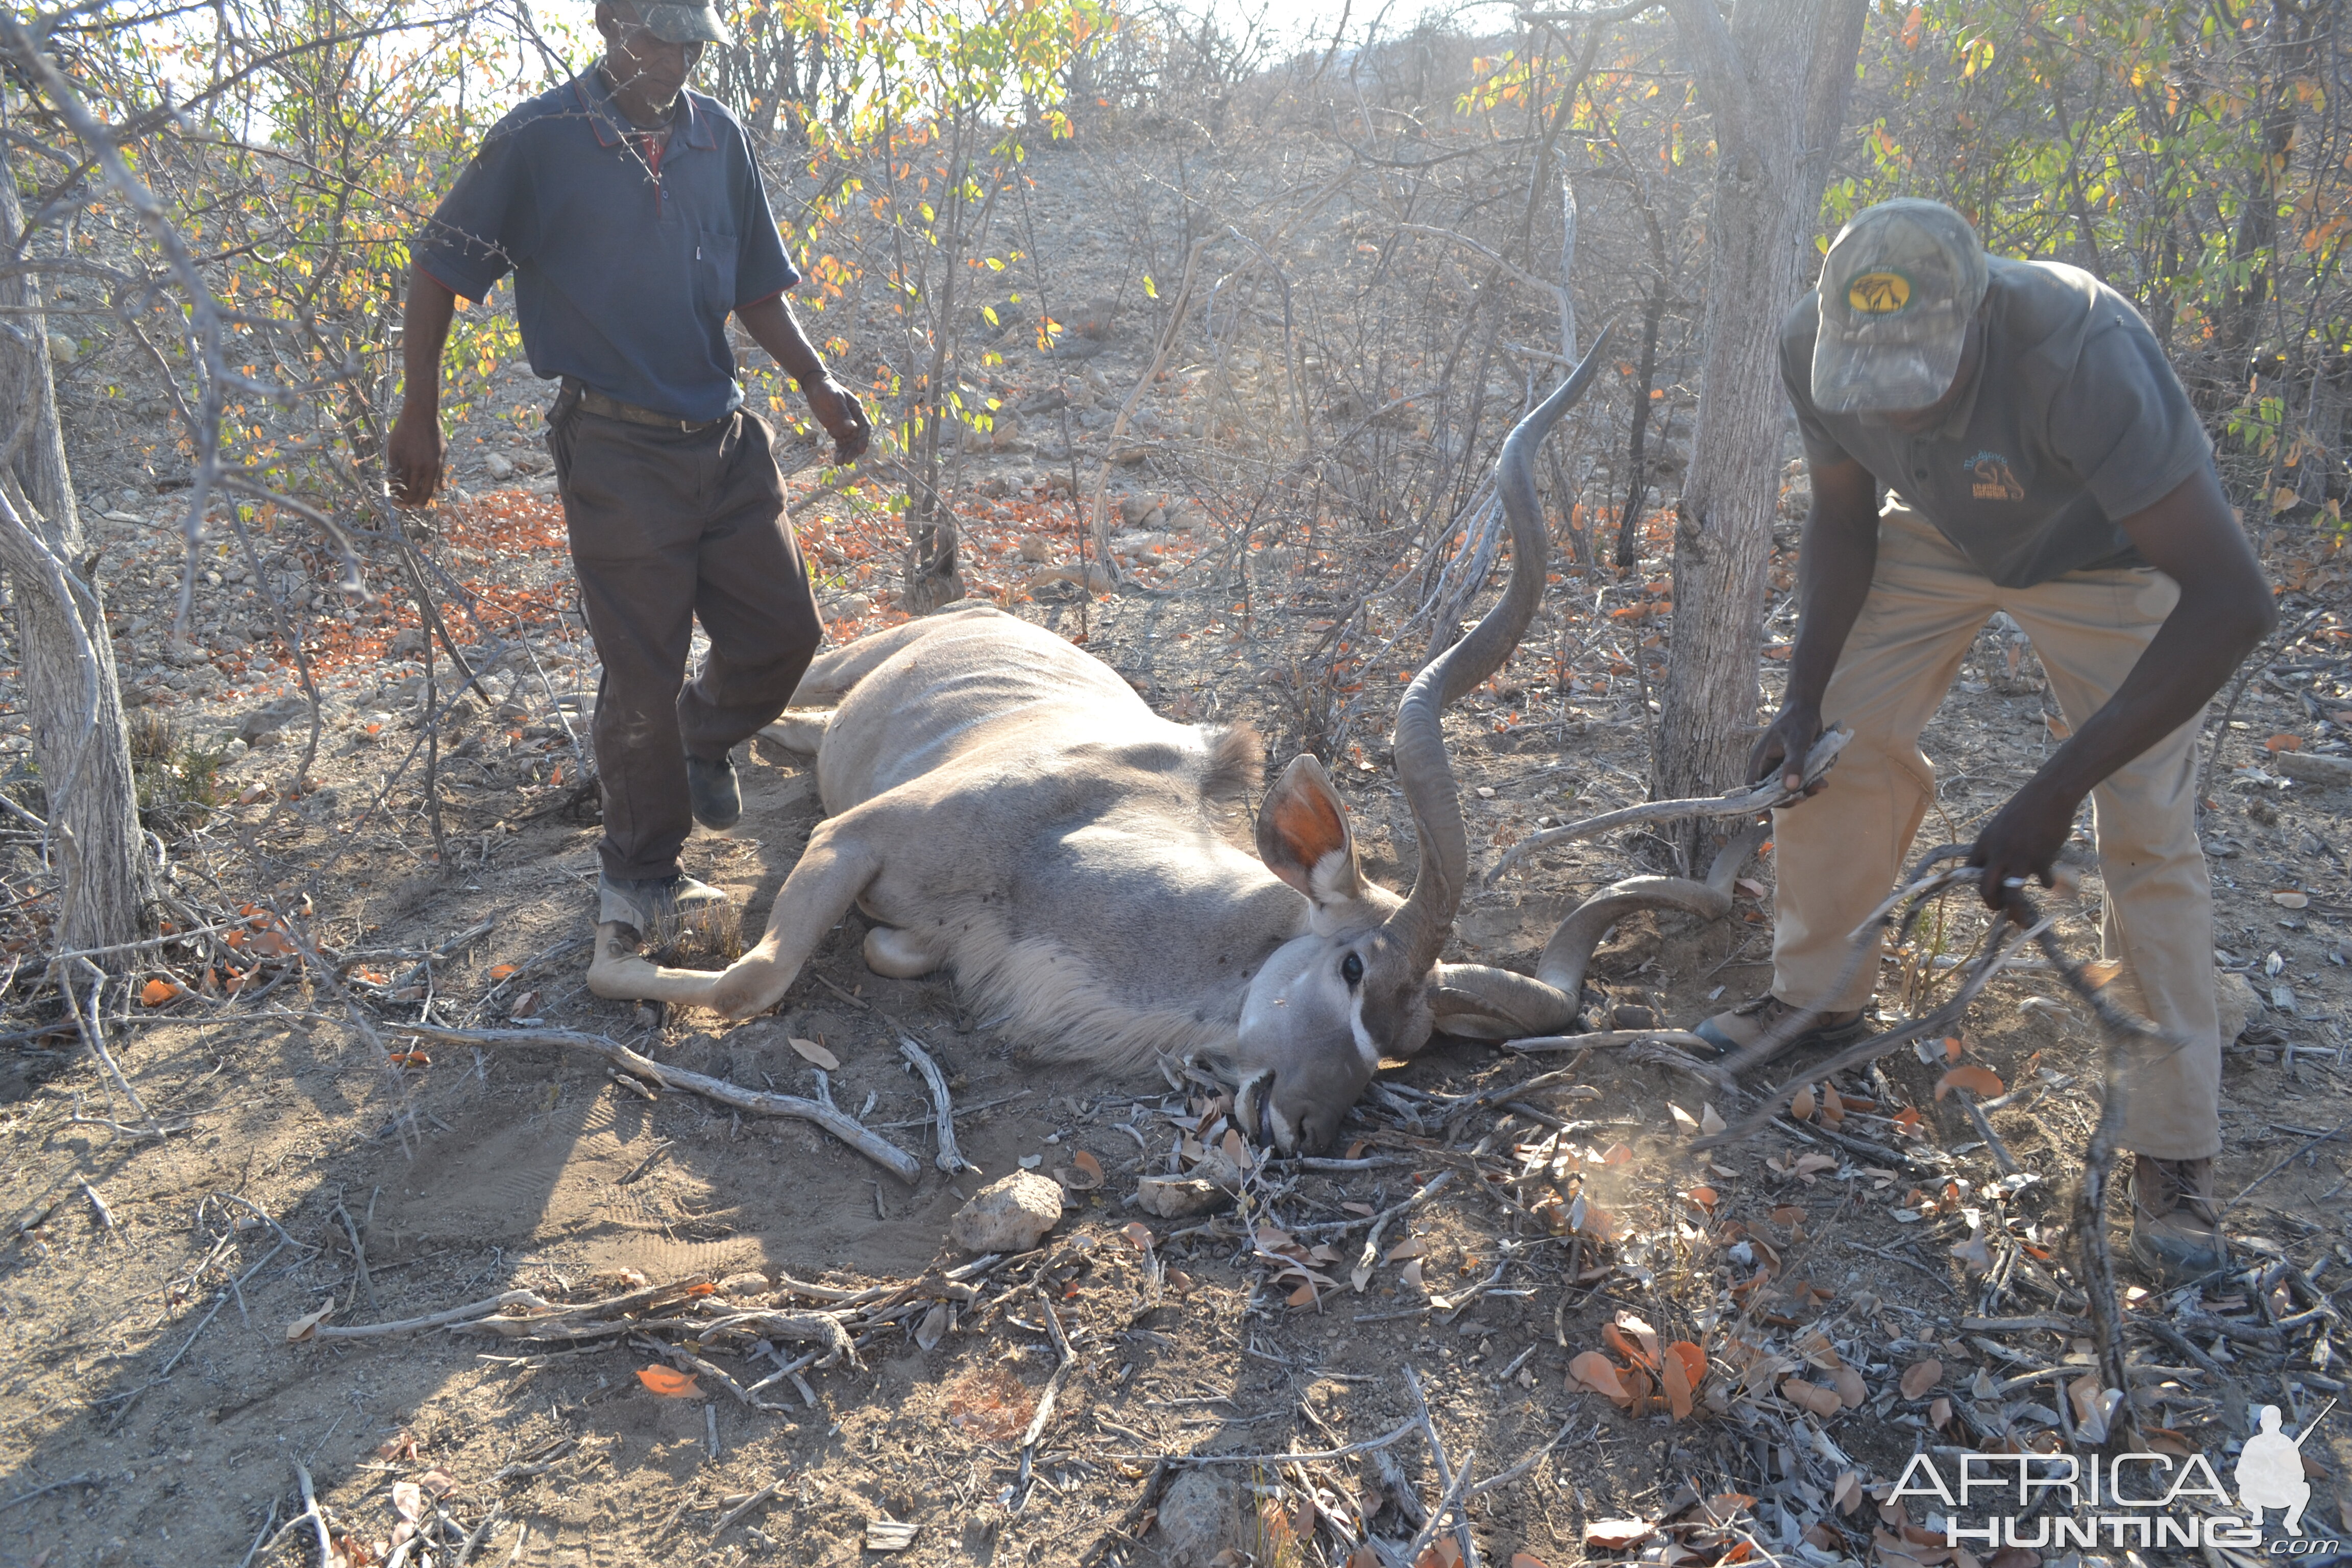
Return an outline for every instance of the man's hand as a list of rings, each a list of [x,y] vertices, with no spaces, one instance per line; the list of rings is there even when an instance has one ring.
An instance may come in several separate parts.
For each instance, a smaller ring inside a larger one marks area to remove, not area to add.
[[[1810,703],[1793,702],[1787,704],[1757,742],[1750,755],[1748,777],[1753,783],[1761,783],[1779,767],[1782,787],[1792,793],[1802,789],[1806,797],[1819,791],[1822,784],[1817,781],[1810,789],[1804,788],[1803,770],[1806,758],[1822,731],[1819,709]]]
[[[2071,799],[2037,778],[2024,784],[1981,830],[1965,862],[1971,868],[1981,868],[1980,895],[1988,909],[2001,910],[2030,876],[2046,887],[2055,886],[2055,858],[2070,836],[2079,797]]]
[[[404,404],[388,437],[385,455],[389,486],[394,501],[404,507],[421,507],[428,503],[439,488],[447,445],[436,414],[422,411],[419,404],[412,399]]]
[[[804,385],[804,395],[813,414],[835,441],[835,462],[845,466],[866,453],[871,438],[871,424],[859,400],[849,389],[828,374]]]

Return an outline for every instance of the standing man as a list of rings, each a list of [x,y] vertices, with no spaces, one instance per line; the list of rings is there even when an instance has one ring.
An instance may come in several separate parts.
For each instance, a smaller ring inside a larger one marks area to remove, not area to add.
[[[677,854],[694,822],[722,831],[740,817],[740,797],[729,752],[781,713],[822,638],[823,626],[791,531],[770,426],[746,408],[726,325],[730,314],[798,384],[845,463],[866,449],[871,427],[856,398],[827,372],[783,296],[801,277],[784,250],[743,128],[717,100],[684,89],[707,44],[730,42],[713,5],[599,0],[593,15],[606,47],[602,63],[512,110],[492,130],[418,240],[405,320],[405,399],[387,445],[393,495],[402,505],[424,505],[439,485],[446,445],[438,423],[439,367],[457,299],[478,300],[512,270],[520,332],[535,373],[562,382],[548,429],[585,616],[604,668],[593,731],[604,809],[599,919],[649,933],[665,912],[723,897],[681,873]],[[686,680],[691,622],[698,615],[711,645],[698,673]]]
[[[1789,786],[1826,721],[1855,731],[1819,801],[1777,812],[1773,990],[1697,1027],[1726,1052],[1750,1045],[1796,1007],[1824,1001],[1827,1012],[1797,1043],[1843,1044],[1861,1035],[1878,966],[1874,949],[1843,994],[1830,996],[1850,952],[1849,938],[1897,879],[1934,793],[1934,771],[1916,742],[1986,619],[2005,610],[2031,637],[2073,734],[1982,827],[1970,853],[1986,905],[1997,909],[2031,876],[2048,885],[2081,802],[2089,795],[2104,878],[2103,955],[2122,962],[2126,995],[2167,1032],[2170,1046],[2135,1048],[2123,1068],[2125,1147],[2134,1151],[2132,1255],[2169,1280],[2221,1265],[2210,1165],[2221,1147],[2219,1040],[2210,880],[2194,826],[2197,723],[2207,701],[2275,622],[2272,595],[2216,479],[2210,445],[2148,326],[2130,303],[2086,272],[2063,264],[1988,259],[1970,224],[1941,204],[1904,198],[1860,213],[1832,245],[1818,288],[1784,321],[1780,367],[1804,439],[1813,493],[1800,556],[1801,623],[1781,710],[1753,752],[1751,777],[1781,768]]]

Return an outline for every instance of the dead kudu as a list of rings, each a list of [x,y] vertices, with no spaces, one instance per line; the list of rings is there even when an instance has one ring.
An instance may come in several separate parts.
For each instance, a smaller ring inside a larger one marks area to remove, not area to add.
[[[1118,675],[1051,632],[986,606],[950,610],[868,637],[817,660],[794,696],[795,710],[765,733],[814,759],[826,813],[779,893],[761,941],[722,973],[665,969],[635,953],[626,927],[601,926],[588,984],[599,995],[699,1005],[739,1018],[775,1006],[825,935],[854,903],[875,921],[863,948],[873,971],[904,978],[950,969],[976,1009],[1040,1055],[1129,1071],[1162,1056],[1225,1062],[1238,1083],[1241,1119],[1286,1151],[1323,1147],[1383,1058],[1412,1056],[1437,1029],[1493,1038],[1572,1027],[1585,963],[1612,921],[1642,906],[1723,913],[1729,889],[1677,878],[1636,878],[1606,890],[1564,921],[1535,976],[1440,961],[1469,871],[1465,824],[1439,722],[1443,709],[1499,668],[1528,626],[1545,584],[1547,540],[1530,473],[1535,447],[1591,380],[1606,335],[1570,379],[1512,430],[1500,462],[1514,567],[1503,597],[1468,635],[1416,675],[1400,705],[1393,733],[1394,763],[1419,835],[1420,870],[1403,899],[1362,876],[1349,816],[1320,763],[1305,754],[1289,763],[1258,811],[1255,858],[1219,833],[1216,816],[1261,777],[1261,744],[1251,730],[1181,724],[1156,716]]]

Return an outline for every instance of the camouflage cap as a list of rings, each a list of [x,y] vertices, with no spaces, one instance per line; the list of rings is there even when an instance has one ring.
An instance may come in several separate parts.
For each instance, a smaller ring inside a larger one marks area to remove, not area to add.
[[[1834,238],[1819,285],[1820,324],[1811,369],[1814,405],[1824,413],[1892,413],[1925,408],[1939,400],[1955,380],[1969,322],[1988,287],[1988,266],[1976,231],[1961,215],[1938,202],[1900,197],[1871,206],[1856,216]]]
[[[658,4],[640,0],[634,7],[646,29],[664,41],[679,44],[708,43],[730,46],[732,41],[712,0],[706,0],[701,4]]]

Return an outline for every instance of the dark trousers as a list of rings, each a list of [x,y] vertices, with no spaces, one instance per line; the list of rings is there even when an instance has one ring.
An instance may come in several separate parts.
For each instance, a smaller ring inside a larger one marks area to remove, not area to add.
[[[604,668],[592,733],[602,785],[604,833],[599,849],[606,875],[625,879],[667,878],[678,870],[678,850],[693,827],[684,754],[716,760],[782,713],[824,635],[806,572],[784,517],[782,485],[768,426],[746,411],[696,431],[671,430],[586,413],[568,392],[551,408],[549,439],[588,626]],[[692,619],[698,616],[711,645],[699,670],[687,679]]]

